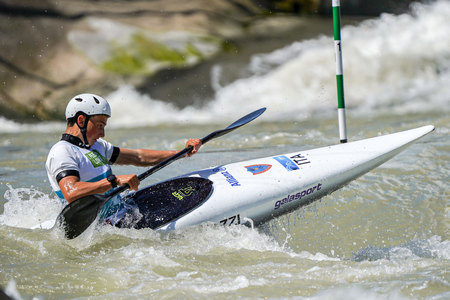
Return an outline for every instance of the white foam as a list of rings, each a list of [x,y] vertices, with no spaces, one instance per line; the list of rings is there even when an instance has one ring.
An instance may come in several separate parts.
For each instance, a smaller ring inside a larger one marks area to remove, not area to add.
[[[344,63],[344,76],[347,107],[360,113],[369,114],[394,110],[399,113],[446,109],[450,107],[450,60],[450,23],[448,19],[450,12],[450,3],[446,1],[438,1],[429,5],[419,4],[415,5],[410,14],[394,15],[384,14],[379,18],[363,22],[356,26],[345,26],[342,31]],[[292,120],[308,118],[320,112],[334,112],[336,105],[336,90],[333,45],[332,37],[323,36],[315,39],[298,42],[268,54],[255,55],[247,67],[253,76],[237,80],[226,86],[220,86],[220,71],[217,66],[213,70],[212,84],[217,92],[214,97],[206,106],[200,108],[190,107],[179,109],[169,104],[138,93],[131,87],[124,87],[109,96],[114,102],[113,111],[122,111],[115,117],[114,124],[138,125],[183,122],[199,123],[214,122],[219,116],[221,120],[233,119],[245,112],[265,106],[270,108],[265,114],[265,120]]]
[[[65,128],[65,123],[61,122],[45,122],[29,124],[26,124],[13,121],[0,116],[0,133],[15,133],[27,131],[28,132],[35,132],[42,133],[60,131]]]
[[[290,250],[286,249],[278,244],[274,239],[253,229],[242,226],[236,226],[224,227],[206,223],[200,225],[179,230],[172,233],[176,238],[182,238],[184,243],[176,251],[182,255],[201,254],[203,255],[220,250],[222,252],[241,250],[260,251],[258,252],[271,251],[290,254]]]
[[[198,110],[192,107],[188,107],[180,110],[170,103],[156,100],[147,95],[140,94],[131,86],[125,85],[109,95],[107,97],[112,109],[112,117],[108,124],[112,127],[120,126],[131,127],[135,127],[168,123],[170,124],[177,123],[185,123],[193,121],[196,123],[201,123],[210,122],[212,117],[206,110]]]
[[[11,279],[8,283],[5,289],[5,291],[6,295],[10,296],[12,299],[19,300],[23,299],[18,290],[17,289],[17,285],[14,279]]]
[[[123,256],[124,260],[128,262],[129,270],[133,270],[134,267],[137,270],[139,270],[146,267],[150,268],[154,268],[156,266],[161,266],[171,268],[180,266],[180,264],[173,260],[168,257],[163,251],[153,248],[154,247],[143,248],[140,246],[133,245],[129,245],[129,246],[119,249],[120,253],[120,256]]]
[[[225,278],[221,279],[216,282],[201,285],[193,286],[192,288],[195,292],[203,294],[210,294],[223,293],[230,292],[249,287],[250,286],[250,282],[247,277],[243,276],[244,275],[240,275],[233,279],[229,278]]]
[[[0,224],[14,227],[27,228],[39,228],[40,223],[50,220],[55,220],[64,205],[56,197],[52,197],[44,193],[33,188],[14,188],[10,185],[8,185],[9,190],[6,191],[4,196],[7,201],[4,205],[4,209],[3,214],[0,215]]]
[[[400,289],[392,291],[388,293],[380,293],[375,290],[377,289],[371,289],[365,288],[360,285],[355,284],[350,286],[344,287],[339,287],[328,289],[321,291],[315,295],[307,298],[311,300],[322,299],[344,300],[353,299],[378,300],[384,300],[382,299],[391,300],[405,300],[410,298],[405,296],[401,293]]]
[[[444,240],[439,236],[433,236],[423,240],[413,240],[406,244],[392,247],[378,247],[372,246],[362,249],[355,253],[353,259],[356,261],[373,261],[385,259],[392,261],[411,260],[422,258],[450,259],[450,240]]]

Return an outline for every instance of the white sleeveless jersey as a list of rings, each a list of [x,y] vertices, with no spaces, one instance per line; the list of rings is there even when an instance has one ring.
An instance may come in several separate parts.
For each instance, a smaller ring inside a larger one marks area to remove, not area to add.
[[[89,149],[79,147],[65,140],[61,140],[52,147],[47,158],[46,164],[47,174],[52,188],[61,199],[64,199],[57,181],[58,174],[65,171],[76,171],[79,173],[80,181],[91,182],[95,182],[105,178],[112,173],[109,161],[113,153],[113,145],[99,138]]]
[[[101,139],[99,139],[88,149],[76,145],[83,143],[77,138],[74,139],[65,133],[62,139],[52,147],[47,158],[46,164],[47,174],[52,188],[64,204],[68,204],[61,191],[57,181],[68,175],[74,175],[79,176],[80,181],[89,182],[96,182],[112,174],[110,165],[116,159],[120,149]],[[134,209],[134,204],[122,201],[120,195],[113,197],[107,202],[99,213],[101,221],[105,221],[112,225],[119,221],[130,211]]]

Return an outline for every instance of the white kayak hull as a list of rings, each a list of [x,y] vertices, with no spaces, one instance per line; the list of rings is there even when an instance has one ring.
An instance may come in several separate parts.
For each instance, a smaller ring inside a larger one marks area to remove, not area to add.
[[[255,226],[315,201],[347,184],[351,181],[377,167],[408,147],[413,142],[435,129],[430,125],[406,131],[362,140],[348,143],[290,153],[228,164],[187,174],[179,177],[201,177],[213,181],[213,190],[208,199],[196,208],[173,221],[156,229],[160,230],[171,230],[191,226],[205,222],[211,222],[227,225],[248,223]]]

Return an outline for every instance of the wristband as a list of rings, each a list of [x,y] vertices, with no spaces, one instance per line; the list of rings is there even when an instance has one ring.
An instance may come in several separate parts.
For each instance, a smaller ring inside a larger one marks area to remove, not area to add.
[[[111,183],[112,187],[113,188],[117,187],[117,179],[115,175],[108,175],[106,179]]]

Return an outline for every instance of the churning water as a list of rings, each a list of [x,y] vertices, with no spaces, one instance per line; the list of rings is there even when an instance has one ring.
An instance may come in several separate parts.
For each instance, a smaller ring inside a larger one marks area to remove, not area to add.
[[[181,299],[273,298],[278,299],[450,299],[449,179],[450,143],[450,1],[437,1],[430,4],[413,6],[410,13],[398,16],[387,15],[342,29],[344,76],[350,141],[431,124],[436,125],[436,130],[385,164],[316,203],[254,229],[240,226],[228,227],[206,224],[168,233],[97,226],[73,241],[65,241],[58,230],[30,229],[40,222],[54,218],[62,208],[49,186],[44,168],[47,152],[65,128],[63,123],[44,123],[31,126],[0,119],[0,285],[18,299]],[[211,83],[216,92],[206,105],[181,108],[137,92],[132,86],[124,86],[107,96],[112,105],[113,115],[108,126],[107,139],[119,147],[169,149],[182,149],[186,137],[201,137],[262,106],[269,108],[259,119],[234,132],[207,143],[195,157],[178,161],[150,177],[142,184],[149,184],[198,169],[235,161],[334,144],[338,142],[334,56],[332,37],[321,36],[311,40],[299,41],[270,53],[255,54],[244,68],[247,77],[223,85],[221,65],[211,69]],[[141,169],[130,167],[115,167],[115,173],[142,173]]]

